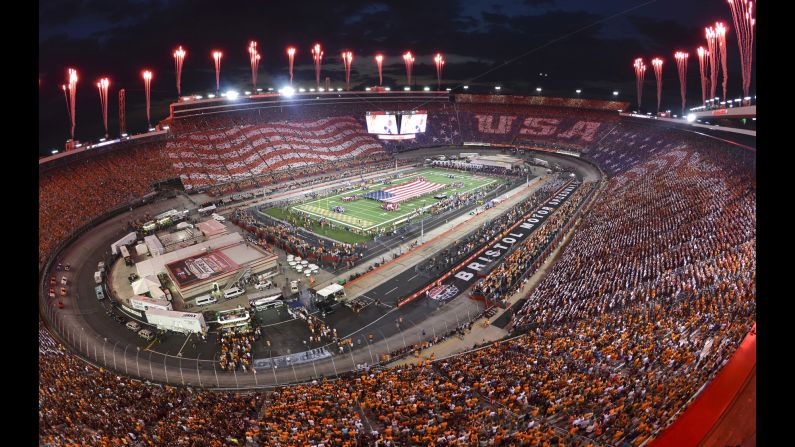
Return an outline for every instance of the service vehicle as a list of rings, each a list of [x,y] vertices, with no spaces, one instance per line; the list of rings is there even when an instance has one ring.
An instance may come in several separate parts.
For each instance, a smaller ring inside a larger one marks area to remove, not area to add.
[[[140,331],[140,326],[137,322],[133,321],[129,321],[126,323],[126,327],[130,330],[137,332],[139,329]]]
[[[210,295],[202,295],[204,296],[197,297],[195,301],[196,305],[199,306],[207,305],[216,303],[217,301],[215,298]]]
[[[290,282],[290,289],[291,293],[298,293],[299,291],[299,282],[298,280],[294,280]]]
[[[238,287],[233,287],[223,292],[226,299],[231,299],[242,295],[245,293],[244,290]]]
[[[140,329],[142,330],[138,331],[138,335],[148,341],[152,340],[154,338],[154,334],[148,329]]]
[[[145,311],[151,308],[155,308],[165,310],[172,310],[173,308],[171,303],[166,300],[161,300],[150,298],[151,297],[137,295],[129,299],[132,308]]]
[[[103,300],[105,297],[103,289],[101,285],[97,285],[95,288],[95,293],[96,295],[98,300]]]
[[[273,285],[272,281],[268,280],[264,281],[266,282],[258,283],[255,285],[255,289],[259,291],[264,290],[270,289]]]
[[[206,332],[207,326],[204,317],[201,313],[183,312],[154,309],[149,309],[145,314],[147,322],[155,326],[159,329],[179,332],[184,333],[202,333]]]
[[[98,271],[96,273],[95,271],[94,277],[95,283],[98,284],[102,283],[102,272]]]

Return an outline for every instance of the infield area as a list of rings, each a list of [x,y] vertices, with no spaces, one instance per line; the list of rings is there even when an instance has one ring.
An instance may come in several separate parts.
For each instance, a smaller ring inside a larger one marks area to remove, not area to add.
[[[503,179],[464,172],[432,168],[425,168],[394,180],[389,184],[376,183],[365,188],[356,189],[290,206],[286,208],[270,208],[264,213],[282,219],[289,218],[290,215],[308,217],[313,223],[309,226],[313,231],[317,230],[315,223],[322,220],[332,224],[344,233],[348,233],[352,237],[346,237],[338,231],[333,235],[324,231],[320,233],[347,243],[371,239],[366,235],[385,229],[390,229],[401,224],[421,209],[428,208],[443,200],[433,197],[440,194],[446,194],[448,198],[455,194],[464,194],[505,183]],[[458,187],[445,187],[427,195],[401,202],[399,210],[389,211],[382,209],[383,202],[377,200],[362,198],[352,201],[343,201],[342,197],[358,196],[414,181],[420,176],[425,178],[428,182],[444,184],[463,183]],[[344,213],[335,212],[331,209],[339,205],[345,209]]]

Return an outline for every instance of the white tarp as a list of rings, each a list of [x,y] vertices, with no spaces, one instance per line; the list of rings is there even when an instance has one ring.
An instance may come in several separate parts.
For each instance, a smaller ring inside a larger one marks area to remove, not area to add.
[[[111,245],[111,251],[113,255],[116,255],[119,247],[124,245],[128,245],[136,241],[137,237],[136,232],[131,232],[122,238]]]
[[[156,276],[147,276],[134,281],[132,284],[133,293],[137,295],[142,295],[149,292],[151,287],[160,288],[160,282]]]
[[[332,284],[317,291],[316,294],[324,299],[337,293],[344,290],[344,286],[337,284]]]

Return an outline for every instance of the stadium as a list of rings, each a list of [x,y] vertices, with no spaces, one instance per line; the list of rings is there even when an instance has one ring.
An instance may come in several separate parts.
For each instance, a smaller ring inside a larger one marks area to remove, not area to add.
[[[321,84],[319,73],[315,88],[271,88],[215,95],[183,94],[169,103],[168,114],[144,133],[80,143],[71,134],[65,150],[39,159],[39,445],[222,446],[508,445],[624,446],[755,445],[755,410],[737,402],[755,402],[756,330],[756,133],[700,124],[700,120],[755,118],[755,103],[694,108],[689,119],[636,112],[630,101],[451,89],[339,88]]]

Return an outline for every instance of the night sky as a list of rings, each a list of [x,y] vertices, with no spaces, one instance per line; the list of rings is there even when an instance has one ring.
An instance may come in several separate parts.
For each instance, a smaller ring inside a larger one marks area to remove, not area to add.
[[[696,47],[705,44],[704,27],[720,20],[728,25],[729,97],[741,97],[739,57],[729,8],[725,0],[604,0],[484,0],[324,1],[308,0],[279,2],[184,0],[162,1],[132,0],[55,0],[39,2],[39,154],[62,148],[70,132],[61,85],[65,83],[67,66],[78,70],[76,139],[83,141],[96,140],[103,134],[97,80],[104,75],[110,77],[109,108],[109,135],[118,136],[118,89],[126,88],[128,133],[137,133],[146,129],[145,102],[141,70],[152,69],[152,123],[166,117],[169,103],[177,99],[172,51],[181,44],[187,51],[182,78],[182,94],[206,94],[214,91],[215,79],[211,50],[222,50],[221,89],[251,90],[248,42],[256,39],[261,57],[257,86],[280,88],[289,81],[285,49],[289,44],[297,47],[294,87],[315,87],[310,47],[318,41],[324,50],[321,78],[331,77],[333,87],[344,87],[344,72],[339,53],[347,48],[354,52],[350,84],[356,89],[377,85],[378,77],[373,57],[376,52],[384,53],[384,85],[399,88],[406,84],[402,54],[410,49],[416,58],[412,74],[418,87],[435,85],[435,70],[432,58],[437,51],[444,55],[443,87],[455,87],[465,83],[485,91],[499,84],[503,93],[531,94],[541,86],[545,95],[574,96],[574,89],[581,88],[584,97],[612,99],[611,91],[620,90],[620,99],[635,103],[634,58],[643,57],[648,67],[643,102],[649,105],[657,101],[650,59],[658,55],[664,59],[663,108],[679,113],[679,84],[672,52],[681,49],[691,52],[688,70],[688,107],[700,101]],[[755,93],[755,75],[751,89]]]

